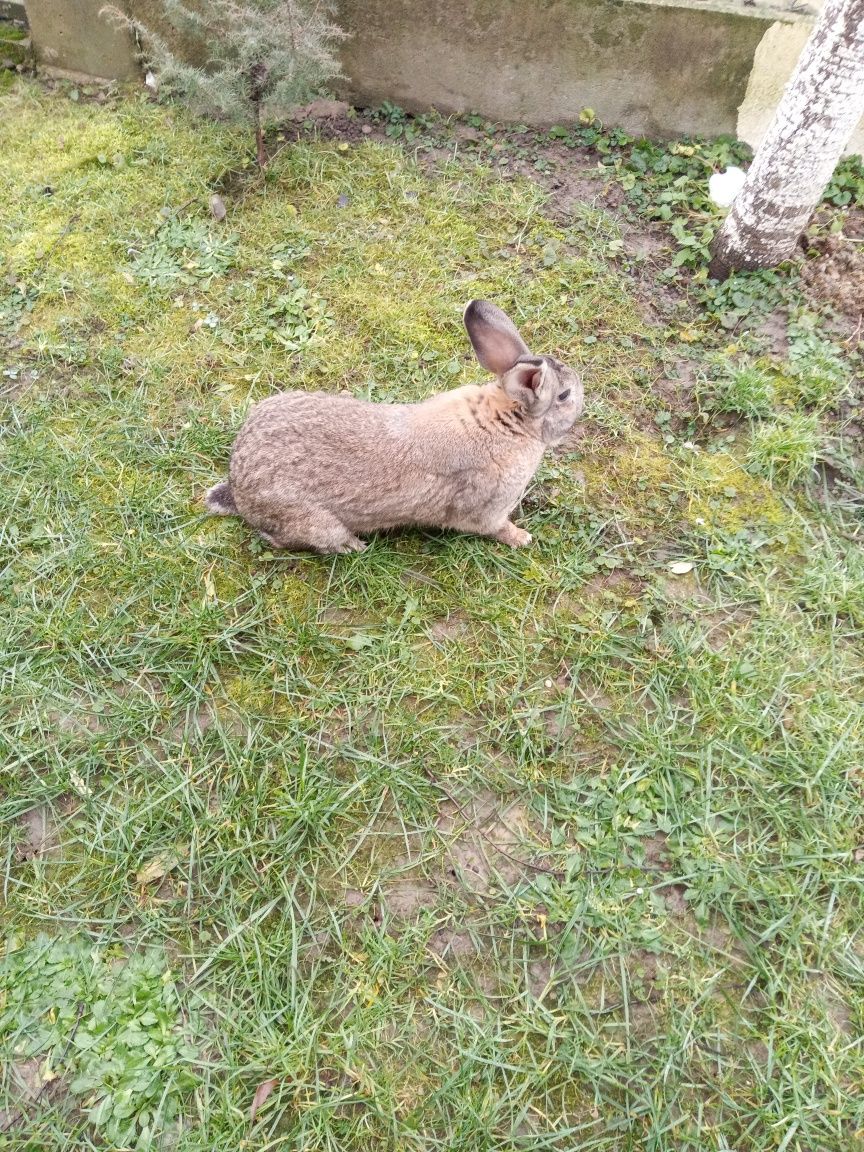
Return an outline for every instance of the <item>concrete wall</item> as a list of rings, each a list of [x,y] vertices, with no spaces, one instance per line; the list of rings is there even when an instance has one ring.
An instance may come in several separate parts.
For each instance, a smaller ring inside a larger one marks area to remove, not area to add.
[[[376,104],[386,99],[411,110],[475,111],[496,120],[544,125],[575,120],[582,107],[592,107],[604,123],[651,135],[736,133],[754,145],[761,138],[822,0],[706,0],[340,0],[338,20],[351,36],[343,48],[344,71],[350,79],[344,94],[359,104]],[[44,65],[123,81],[137,75],[132,39],[98,15],[106,0],[25,0],[36,55]],[[170,37],[159,0],[127,0],[144,22]],[[858,152],[864,147],[863,133],[851,146]]]
[[[342,51],[353,94],[376,103],[386,98],[411,110],[431,105],[445,111],[476,111],[495,119],[544,125],[575,120],[583,107],[592,107],[604,122],[653,135],[701,132],[712,134],[734,131],[756,48],[767,24],[749,17],[612,0],[447,0],[426,4],[414,0],[342,0],[341,21],[354,34]]]
[[[809,35],[811,24],[807,22],[774,22],[767,28],[756,50],[753,66],[744,99],[739,111],[737,126],[737,136],[755,148],[761,140],[769,125],[775,109]],[[847,154],[864,154],[864,119],[847,146]]]
[[[126,80],[138,75],[131,36],[114,28],[98,14],[107,0],[24,0],[36,59],[48,67],[105,78]]]

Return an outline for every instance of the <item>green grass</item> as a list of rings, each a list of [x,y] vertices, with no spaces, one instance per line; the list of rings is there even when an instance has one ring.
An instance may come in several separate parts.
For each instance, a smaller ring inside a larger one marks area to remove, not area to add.
[[[754,430],[749,456],[751,464],[756,471],[763,473],[778,484],[789,484],[805,479],[813,473],[819,454],[819,431],[817,419],[812,413],[788,412],[780,414],[775,420],[764,422]]]
[[[762,366],[745,361],[731,364],[721,360],[722,368],[719,378],[701,381],[699,392],[700,401],[709,413],[733,413],[752,418],[766,417],[772,413],[776,400],[776,384],[770,373]]]
[[[427,172],[396,144],[302,141],[279,151],[265,180],[221,177],[243,165],[245,138],[134,99],[91,106],[18,81],[0,98],[3,361],[0,852],[7,947],[0,990],[0,1146],[25,1149],[128,1147],[191,1150],[515,1150],[847,1152],[864,1144],[862,820],[864,583],[855,515],[804,485],[832,391],[778,392],[783,408],[749,429],[675,427],[651,385],[685,349],[643,319],[639,286],[608,254],[616,222],[591,208],[555,224],[536,185],[457,158]],[[199,496],[224,470],[232,438],[250,402],[284,385],[350,391],[377,399],[413,398],[481,377],[459,325],[462,302],[483,294],[510,308],[532,345],[581,367],[590,404],[581,442],[546,461],[518,516],[537,543],[522,553],[477,539],[416,531],[380,536],[358,557],[272,556],[238,523],[204,516]],[[221,186],[229,217],[211,222],[207,199]],[[779,382],[795,379],[787,363],[770,364]]]

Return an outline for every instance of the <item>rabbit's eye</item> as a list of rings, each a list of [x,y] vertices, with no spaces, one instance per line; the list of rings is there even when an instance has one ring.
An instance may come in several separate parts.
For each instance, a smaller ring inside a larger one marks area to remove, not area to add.
[[[564,401],[570,396],[571,389],[567,388],[563,392],[559,394],[558,399],[560,401]]]

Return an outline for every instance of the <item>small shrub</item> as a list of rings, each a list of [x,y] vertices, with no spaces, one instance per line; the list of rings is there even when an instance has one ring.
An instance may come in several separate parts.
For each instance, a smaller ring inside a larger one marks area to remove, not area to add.
[[[203,0],[195,10],[178,0],[160,0],[168,24],[204,45],[207,67],[197,67],[175,55],[169,44],[144,23],[111,4],[100,10],[114,23],[131,28],[143,41],[143,57],[154,76],[161,94],[178,99],[203,114],[219,114],[234,120],[249,120],[254,125],[258,165],[265,166],[264,125],[268,115],[309,98],[325,83],[341,74],[333,49],[345,34],[327,17],[333,6],[326,0],[306,4],[305,0]]]
[[[805,479],[811,474],[818,458],[820,445],[819,429],[817,417],[810,413],[789,412],[779,415],[776,419],[759,424],[753,430],[751,442],[748,452],[748,463],[751,469],[775,482],[790,485]]]

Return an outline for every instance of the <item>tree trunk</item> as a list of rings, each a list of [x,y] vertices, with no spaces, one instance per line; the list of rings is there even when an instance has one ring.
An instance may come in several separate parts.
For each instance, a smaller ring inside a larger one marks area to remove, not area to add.
[[[789,258],[821,197],[858,121],[864,114],[864,0],[827,0],[815,25],[747,175],[746,181],[713,243],[709,275],[724,280],[734,270],[773,267]]]

